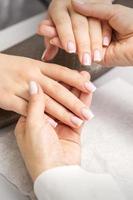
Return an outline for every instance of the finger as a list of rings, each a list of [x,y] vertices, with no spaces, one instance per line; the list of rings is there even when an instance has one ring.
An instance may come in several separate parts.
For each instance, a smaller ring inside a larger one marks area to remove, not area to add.
[[[44,24],[40,26],[38,32],[39,35],[44,36],[50,38],[57,37],[57,33],[56,28],[51,26],[45,25]]]
[[[52,11],[50,6],[51,14],[51,16],[54,23],[55,24],[58,35],[61,41],[61,43],[63,47],[67,52],[72,53],[76,53],[76,45],[74,36],[72,28],[71,20],[67,9],[64,8],[63,1],[61,6],[60,4],[60,12],[56,11],[56,8],[52,8],[54,9],[54,13],[53,10]]]
[[[98,20],[93,18],[89,18],[88,20],[89,26],[90,35],[91,43],[91,48],[93,56],[94,63],[95,62],[101,62],[102,58],[103,58],[102,53],[102,31],[101,22]]]
[[[131,33],[131,31],[130,26],[131,28],[130,20],[125,20],[127,17],[127,19],[131,17],[131,19],[133,19],[132,10],[131,8],[116,4],[116,5],[100,3],[92,3],[94,4],[88,3],[82,3],[72,0],[72,3],[75,10],[81,14],[92,17],[101,19],[102,20],[107,20],[110,26],[112,27],[118,32],[122,34],[127,34]],[[119,16],[118,14],[119,12]]]
[[[45,114],[46,121],[54,128],[56,128],[57,124],[58,125],[56,121],[53,119],[51,118],[53,117],[49,117],[49,116]]]
[[[92,101],[92,97],[93,93],[91,92],[88,94],[87,94],[83,92],[81,92],[79,98],[87,107],[90,107]],[[87,78],[88,77],[88,73],[85,71],[83,71],[79,73],[81,74],[81,75]],[[95,89],[96,91],[96,86]]]
[[[27,127],[31,128],[36,127],[36,124],[39,124],[40,127],[44,121],[44,115],[45,105],[45,101],[44,97],[43,92],[39,85],[35,84],[37,83],[33,81],[31,81],[29,85],[29,90],[30,96],[28,108],[27,119]]]
[[[1,98],[0,107],[5,110],[12,111],[13,111],[21,115],[22,115],[26,116],[27,112],[27,101],[26,101],[20,97],[16,96],[17,95],[12,95],[8,93],[4,92],[1,91]]]
[[[77,46],[77,51],[79,58],[81,64],[87,66],[91,65],[91,49],[90,42],[89,29],[88,22],[87,18],[73,11],[70,13],[71,17],[73,30],[74,33]],[[84,31],[84,35],[83,37],[83,33]]]
[[[88,3],[86,2],[81,4],[81,3],[75,0],[72,0],[72,4],[74,9],[81,14],[85,16],[97,18],[104,20],[109,20],[116,12],[115,6],[110,4],[100,3]]]
[[[82,92],[79,90],[73,87],[72,89],[71,87],[71,92],[78,98],[79,98]],[[90,79],[90,77],[89,73],[85,71],[81,71],[80,74],[86,79]],[[86,94],[86,93],[85,92],[85,94]]]
[[[47,95],[45,93],[46,105],[46,109],[45,107],[46,113],[64,124],[65,124],[73,128],[78,128],[82,125],[83,121],[84,120],[82,120],[76,116],[71,112],[68,110],[63,106],[57,102],[55,101]]]
[[[103,21],[102,23],[102,27],[103,41],[103,45],[104,47],[108,47],[111,41],[112,33],[112,29],[107,22],[108,21]]]
[[[63,49],[63,47],[59,38],[60,37],[55,37],[50,40],[50,44],[51,44],[58,47],[59,48]]]
[[[91,92],[95,91],[95,87],[92,87],[92,85],[89,80],[90,78],[89,74],[88,73],[88,78],[84,78],[78,71],[69,69],[69,68],[53,64],[52,65],[53,67],[51,67],[51,64],[49,67],[44,67],[43,65],[39,66],[41,67],[42,74],[44,74],[46,76],[51,78],[52,79],[56,80],[56,81],[65,83],[70,86],[74,87],[80,90],[80,91],[87,92],[87,93],[91,91]],[[54,68],[54,71],[53,69]]]
[[[42,54],[41,60],[45,62],[48,61],[49,61],[55,58],[56,55],[58,54],[59,48],[50,44],[45,50],[43,53],[43,56]]]
[[[85,115],[84,114],[84,110],[86,110],[85,105],[74,95],[66,88],[64,87],[60,84],[58,82],[46,77],[42,76],[42,78],[40,79],[42,87],[44,90],[46,94],[50,94],[51,97],[58,102],[64,106],[76,115],[83,119],[89,118],[89,116]],[[46,84],[47,81],[47,86]]]
[[[15,133],[16,138],[21,137],[23,137],[25,132],[25,130],[26,118],[25,117],[21,116],[19,119],[15,128],[14,135]]]
[[[48,19],[41,20],[43,21],[39,24],[42,25],[52,26],[53,28],[54,24],[50,18]]]
[[[44,38],[44,45],[47,49],[50,45],[50,41],[49,38],[45,37]]]

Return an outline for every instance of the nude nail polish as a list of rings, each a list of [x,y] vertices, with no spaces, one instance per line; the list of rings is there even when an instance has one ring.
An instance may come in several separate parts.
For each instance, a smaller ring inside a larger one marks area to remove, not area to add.
[[[94,51],[94,61],[96,62],[100,62],[102,60],[102,56],[100,51],[98,49]]]
[[[81,112],[82,112],[83,117],[87,120],[91,120],[93,117],[94,119],[94,115],[91,110],[87,108],[83,108]]]
[[[94,92],[96,91],[96,86],[91,82],[86,82],[85,84],[85,88],[89,91],[93,93]]]
[[[83,56],[82,61],[83,65],[88,66],[92,65],[91,64],[91,57],[89,53],[84,53]]]
[[[104,37],[103,38],[103,46],[109,46],[110,41],[108,37],[106,36]]]
[[[35,81],[30,81],[29,86],[29,91],[30,95],[33,95],[38,93],[38,87]]]
[[[83,122],[84,121],[79,118],[75,116],[72,116],[71,118],[71,122],[75,125],[79,127],[82,125]]]
[[[76,49],[75,44],[71,41],[69,41],[67,47],[69,53],[76,53]]]
[[[43,61],[45,61],[45,56],[47,52],[47,48],[43,53],[41,59]]]
[[[54,128],[57,128],[55,127],[59,124],[53,120],[54,119],[48,118],[47,120],[50,125]]]

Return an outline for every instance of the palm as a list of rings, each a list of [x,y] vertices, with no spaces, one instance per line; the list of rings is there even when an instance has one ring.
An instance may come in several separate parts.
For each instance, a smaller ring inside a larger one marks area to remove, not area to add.
[[[119,36],[118,35],[116,41],[113,41],[110,45],[106,50],[104,64],[107,66],[111,65],[112,66],[114,62],[116,66],[117,64],[118,66],[123,64],[124,65],[128,65],[126,66],[130,65],[128,56],[125,55],[127,54],[123,52],[132,52],[133,37],[125,38],[123,38]]]
[[[80,131],[82,130],[78,129],[76,130],[72,128],[71,128],[68,126],[61,123],[60,122],[56,129],[56,132],[60,141],[61,146],[63,151],[65,163],[68,164],[79,164],[80,162]]]

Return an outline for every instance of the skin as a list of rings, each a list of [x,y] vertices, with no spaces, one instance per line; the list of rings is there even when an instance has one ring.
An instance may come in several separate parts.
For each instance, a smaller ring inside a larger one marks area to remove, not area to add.
[[[27,115],[27,107],[29,99],[29,94],[28,89],[30,80],[36,81],[40,84],[42,88],[45,93],[44,95],[46,99],[46,106],[45,111],[51,116],[55,119],[60,121],[72,127],[78,128],[80,126],[73,123],[71,119],[75,116],[83,120],[86,120],[82,113],[82,109],[85,108],[88,110],[88,107],[65,87],[61,84],[67,84],[89,94],[91,92],[86,89],[85,85],[86,81],[88,83],[90,79],[90,76],[86,71],[87,75],[86,77],[82,76],[79,72],[57,65],[45,63],[27,58],[14,56],[10,56],[2,54],[0,54],[0,88],[1,94],[0,108],[13,111],[25,116]]]
[[[33,181],[44,171],[58,166],[65,165],[80,164],[80,137],[81,129],[74,129],[67,126],[59,123],[55,130],[47,123],[44,117],[43,109],[44,111],[44,105],[43,94],[41,89],[39,89],[39,94],[31,96],[29,105],[28,110],[28,117],[23,119],[23,118],[20,119],[16,127],[15,133],[17,141],[19,147],[25,162]],[[115,41],[115,45],[111,43],[111,47],[107,47],[115,49],[107,52],[107,54],[112,61],[106,60],[111,63],[116,66],[119,62],[124,65],[133,64],[133,57],[131,49],[133,45],[131,42],[133,38],[133,27],[132,23],[133,19],[133,14],[132,9],[117,5],[110,7],[103,5],[97,4],[81,5],[74,2],[74,6],[77,11],[85,14],[89,16],[99,17],[101,19],[107,20],[115,31],[120,36],[121,40]],[[74,89],[71,89],[73,93],[88,106],[90,106],[92,96]],[[124,43],[126,42],[126,48]],[[114,55],[114,50],[116,51]]]
[[[16,139],[20,150],[33,181],[37,180],[36,179],[42,172],[52,168],[64,165],[71,165],[80,164],[80,151],[81,147],[80,142],[80,138],[81,128],[77,129],[71,128],[68,126],[59,122],[55,130],[47,121],[47,118],[43,111],[45,110],[46,102],[44,97],[43,92],[40,86],[38,86],[38,94],[32,94],[29,101],[27,118],[21,117],[19,120],[15,130]],[[91,101],[92,97],[92,94],[88,94],[81,92],[75,88],[71,88],[71,92],[73,92],[86,106],[90,106]],[[82,75],[86,76],[86,72]]]
[[[54,58],[58,51],[58,47],[63,49],[67,51],[66,52],[70,53],[68,49],[68,43],[71,41],[75,47],[76,51],[72,53],[77,53],[81,64],[86,65],[90,65],[91,61],[95,59],[95,51],[98,50],[102,61],[102,52],[104,44],[103,43],[103,38],[106,37],[108,38],[109,44],[111,39],[111,31],[112,31],[108,24],[103,21],[98,20],[90,17],[86,18],[82,13],[82,15],[74,10],[72,5],[71,0],[52,0],[52,1],[49,7],[48,16],[48,20],[46,20],[42,21],[39,27],[38,32],[40,35],[45,36],[45,42],[46,48],[45,55],[43,55],[43,59],[46,61],[50,60]],[[105,2],[103,3],[111,4],[111,0],[100,0],[100,2]],[[90,57],[90,63],[86,62],[85,55],[88,54],[86,55]],[[99,0],[87,0],[84,2],[99,2]],[[84,38],[83,35],[83,29],[84,31]]]
[[[113,30],[113,36],[112,40],[110,44],[107,48],[105,48],[103,53],[104,55],[104,59],[102,64],[106,66],[128,66],[133,65],[133,22],[132,24],[133,18],[133,9],[131,8],[125,7],[121,5],[116,5],[94,4],[80,4],[73,1],[73,6],[76,11],[89,17],[99,18],[100,20],[104,20],[110,25]]]

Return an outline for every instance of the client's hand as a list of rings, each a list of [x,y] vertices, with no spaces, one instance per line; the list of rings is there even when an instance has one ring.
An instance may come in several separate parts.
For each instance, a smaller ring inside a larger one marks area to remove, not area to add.
[[[53,128],[55,125],[54,121],[53,121],[44,114],[44,109],[46,101],[44,97],[42,89],[33,82],[30,85],[30,101],[28,107],[28,113],[27,118],[21,117],[19,120],[15,130],[15,133],[18,145],[28,170],[33,180],[33,181],[44,171],[58,166],[67,165],[75,165],[80,164],[80,135],[81,129],[74,129],[59,122],[55,129]],[[70,89],[86,106],[90,106],[91,101],[92,97],[92,93],[89,95],[85,93],[80,92],[76,89]]]
[[[80,14],[74,10],[70,0],[52,0],[48,10],[49,20],[44,20],[40,25],[38,32],[40,35],[45,36],[45,43],[46,47],[47,47],[43,56],[43,60],[47,61],[51,59],[55,56],[58,51],[58,47],[63,49],[69,53],[77,53],[80,61],[82,65],[91,65],[92,60],[98,62],[102,60],[102,54],[103,46],[108,46],[111,39],[111,35],[112,31],[110,27],[106,22],[98,20],[99,19],[89,17],[89,18],[85,17],[84,14]],[[106,3],[111,5],[112,0],[83,0],[88,2],[99,2]]]
[[[116,65],[126,66],[133,65],[133,9],[119,5],[111,5],[99,3],[89,4],[91,3],[82,3],[78,1],[74,0],[73,1],[73,6],[76,11],[85,16],[97,18],[101,20],[106,20],[108,24],[112,27],[113,31],[113,37],[111,42],[109,46],[105,49],[104,56],[104,60],[103,64],[107,66],[111,66]]]
[[[83,77],[78,71],[72,70],[65,67],[53,64],[44,63],[39,61],[27,58],[0,54],[0,108],[7,110],[14,111],[22,115],[26,116],[27,108],[27,103],[29,99],[28,85],[30,80],[35,80],[40,84],[42,88],[45,93],[46,103],[46,112],[55,118],[72,127],[79,127],[82,121],[83,120],[91,118],[90,112],[88,108],[86,108],[85,104],[81,101],[65,87],[61,84],[63,83],[76,88],[84,92],[88,93],[96,88],[90,83],[90,79],[89,72],[87,77]]]

